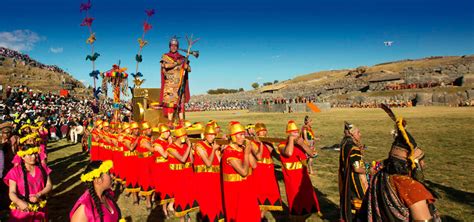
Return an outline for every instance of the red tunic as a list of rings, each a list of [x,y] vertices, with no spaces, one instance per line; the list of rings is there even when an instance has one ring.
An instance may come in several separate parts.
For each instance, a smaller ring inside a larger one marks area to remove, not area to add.
[[[237,159],[244,162],[244,151],[235,144],[229,144],[224,150],[222,160],[223,184],[224,202],[225,216],[227,221],[236,222],[247,222],[260,221],[260,211],[256,192],[249,180],[249,176],[243,177],[231,166],[230,161],[233,159]]]
[[[257,192],[257,196],[260,207],[261,210],[272,211],[283,211],[282,204],[279,188],[274,172],[274,166],[270,151],[267,144],[263,143],[262,159],[257,162],[257,168],[253,171],[254,179],[254,184],[256,188]],[[252,141],[256,149],[258,149],[261,142]]]
[[[140,190],[138,183],[138,174],[136,171],[139,160],[137,156],[137,150],[131,151],[128,148],[124,153],[124,158],[127,165],[123,167],[124,171],[126,175],[126,179],[127,191],[130,192],[139,192]],[[137,139],[131,136],[127,136],[127,140],[128,138],[132,143]]]
[[[92,161],[98,160],[98,151],[99,147],[98,138],[98,133],[97,129],[93,129],[91,132],[92,135],[91,140],[90,158],[91,162]]]
[[[303,148],[296,144],[294,144],[293,156],[287,157],[281,154],[282,169],[289,208],[291,215],[305,215],[317,212],[320,212],[319,203],[308,173],[306,163],[307,158],[303,149]],[[280,148],[284,148],[287,142],[282,142],[279,146]]]
[[[153,184],[151,168],[153,167],[154,158],[152,158],[152,154],[146,147],[142,146],[142,142],[150,142],[150,138],[146,136],[140,136],[139,139],[136,151],[137,151],[137,155],[138,159],[137,163],[138,175],[138,182],[141,188],[140,194],[147,196],[152,194],[154,190],[153,188]]]
[[[126,150],[125,145],[123,140],[125,139],[125,135],[121,134],[117,136],[117,140],[121,139],[118,143],[116,149],[114,153],[114,168],[116,177],[121,179],[123,182],[125,174],[123,173],[124,159],[123,153],[125,149]]]
[[[212,153],[212,147],[205,141],[201,141],[196,144],[194,155],[194,168],[196,184],[198,185],[197,199],[199,203],[200,209],[200,214],[202,221],[224,221],[224,214],[222,200],[221,180],[220,173],[220,163],[216,153],[214,157],[211,166],[207,167],[202,158],[198,155],[198,150],[203,150],[209,158]]]
[[[116,151],[118,147],[116,146],[115,145],[113,141],[118,139],[117,136],[117,134],[114,134],[110,133],[109,135],[109,139],[112,141],[109,144],[108,151],[109,155],[109,159],[113,161],[114,165],[112,169],[110,169],[110,173],[114,175],[116,175],[116,165],[120,163],[118,163],[118,159],[114,158],[117,156]]]
[[[173,182],[173,192],[175,199],[174,207],[176,212],[174,216],[181,217],[188,213],[199,209],[199,206],[195,196],[196,196],[195,190],[196,186],[194,183],[194,178],[191,160],[189,157],[189,155],[184,164],[170,154],[168,159],[169,165],[172,175],[171,177]],[[183,144],[181,148],[174,143],[171,143],[166,150],[169,154],[171,150],[174,150],[180,154],[180,155],[184,155],[187,148],[187,144]]]
[[[153,158],[155,163],[152,166],[152,179],[154,179],[153,183],[155,187],[155,192],[157,200],[160,205],[165,204],[171,202],[174,198],[171,186],[175,186],[170,176],[171,174],[169,167],[168,159],[163,157],[159,152],[154,152]],[[154,141],[152,145],[160,145],[165,152],[169,145],[168,142],[163,140],[159,138]]]

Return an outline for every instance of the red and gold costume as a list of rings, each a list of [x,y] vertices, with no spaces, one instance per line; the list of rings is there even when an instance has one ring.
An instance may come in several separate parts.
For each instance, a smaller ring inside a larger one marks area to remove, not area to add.
[[[152,166],[152,178],[154,179],[153,183],[155,187],[155,192],[157,201],[160,205],[168,203],[173,201],[174,197],[172,191],[172,187],[174,184],[171,178],[171,171],[169,167],[168,159],[167,157],[163,157],[160,153],[155,151],[153,155],[154,163]],[[160,146],[165,152],[169,145],[169,142],[160,135],[160,137],[152,142],[153,147]],[[158,130],[160,134],[171,131],[165,126],[167,125],[161,124]]]
[[[126,152],[125,150],[124,153],[124,157],[125,161],[127,164],[127,166],[123,168],[126,176],[126,191],[129,192],[139,192],[140,188],[138,184],[138,174],[135,167],[138,164],[139,160],[137,156],[137,151],[129,147]],[[139,128],[139,124],[135,122],[130,123],[130,130],[138,129]],[[130,140],[131,144],[135,142],[136,138],[132,135],[128,136],[125,136],[127,137],[125,138]]]
[[[261,160],[257,160],[257,168],[253,172],[255,185],[257,192],[257,196],[259,204],[261,210],[270,211],[283,211],[282,204],[279,188],[274,172],[274,164],[271,155],[270,151],[269,144],[264,143],[255,141],[252,141],[254,148],[258,150],[261,143],[263,147],[262,156]],[[265,125],[257,123],[255,129],[257,134],[259,131],[266,130]]]
[[[210,144],[206,141],[200,141],[195,145],[194,160],[195,181],[199,186],[197,194],[197,198],[199,203],[202,221],[224,221],[224,213],[222,201],[221,181],[220,172],[220,162],[216,152],[212,161],[212,165],[208,167],[198,153],[201,151],[205,153],[209,158],[214,150]],[[205,134],[216,134],[213,125],[207,125],[205,129]]]
[[[123,153],[126,147],[124,143],[125,131],[129,129],[130,125],[128,123],[124,123],[120,126],[121,130],[117,135],[117,146],[115,147],[114,158],[114,167],[116,179],[120,182],[123,182],[124,180],[123,168],[124,164],[124,158]]]
[[[188,148],[188,144],[184,143],[180,146],[176,145],[176,143],[171,143],[166,150],[170,154],[168,160],[169,164],[169,168],[172,174],[171,179],[173,182],[173,192],[175,199],[174,207],[176,212],[174,216],[181,217],[188,213],[200,209],[196,198],[196,187],[194,183],[194,178],[191,159],[189,154],[184,163],[174,157],[174,156],[169,152],[173,150],[181,155],[185,154]],[[187,134],[185,128],[181,127],[175,128],[174,135],[177,139],[188,135]]]
[[[180,101],[182,103],[180,112],[184,112],[184,103],[189,102],[190,97],[188,81],[182,78],[187,78],[187,75],[180,76],[183,72],[183,65],[176,65],[184,63],[185,57],[178,52],[174,52],[174,53],[170,51],[162,56],[161,65],[162,63],[161,74],[161,85],[160,102],[163,107],[163,113],[166,115],[172,113],[177,108],[179,101],[179,97],[178,93],[180,84],[184,80],[186,83],[184,94],[184,101]],[[189,65],[186,73],[191,71]],[[172,44],[178,44],[176,39],[175,41],[177,42]]]
[[[152,175],[151,168],[154,162],[154,158],[152,158],[152,153],[146,148],[146,144],[151,145],[151,138],[146,135],[141,135],[138,139],[138,144],[136,149],[137,153],[138,160],[137,164],[138,174],[138,182],[141,188],[140,195],[149,196],[154,192],[153,185],[153,180]],[[151,129],[150,125],[146,122],[142,122],[142,130],[146,130]]]
[[[280,155],[282,164],[282,171],[284,178],[289,210],[291,215],[301,216],[317,212],[320,213],[320,208],[317,196],[310,179],[307,168],[307,159],[304,149],[298,144],[294,143],[294,147],[293,154],[288,157],[284,155],[282,151],[286,146],[288,142],[283,142],[279,144],[280,151],[283,155]],[[289,121],[287,128],[287,133],[290,133],[294,131],[299,131],[294,121]]]
[[[250,172],[248,176],[244,177],[239,174],[229,162],[234,159],[244,162],[244,148],[234,143],[231,143],[225,147],[222,159],[222,174],[225,216],[227,221],[238,222],[247,222],[260,221],[260,211],[258,203],[256,191],[252,186],[252,181],[249,180]],[[234,122],[231,127],[231,137],[239,133],[245,133],[245,130],[240,123]]]
[[[90,159],[92,161],[98,160],[99,142],[99,129],[101,126],[102,122],[101,120],[97,120],[95,123],[94,129],[91,132],[92,137],[91,140]]]

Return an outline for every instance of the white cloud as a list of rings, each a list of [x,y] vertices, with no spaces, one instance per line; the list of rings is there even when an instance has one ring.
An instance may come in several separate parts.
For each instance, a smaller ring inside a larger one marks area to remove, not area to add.
[[[61,47],[55,48],[51,47],[50,50],[52,53],[62,53],[63,52],[63,48]]]
[[[26,29],[24,30],[16,30],[9,32],[0,32],[0,46],[8,48],[19,51],[29,51],[33,49],[36,43],[45,39],[45,38],[40,36],[36,33],[32,31]]]

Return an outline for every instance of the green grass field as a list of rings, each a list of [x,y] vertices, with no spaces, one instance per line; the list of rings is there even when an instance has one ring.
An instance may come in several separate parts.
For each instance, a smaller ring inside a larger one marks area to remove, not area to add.
[[[394,109],[396,114],[405,117],[408,123],[408,127],[420,147],[425,150],[427,168],[425,172],[425,177],[429,186],[440,194],[440,198],[436,204],[444,219],[450,221],[474,221],[474,179],[471,175],[474,168],[474,108],[426,107]],[[331,146],[340,142],[343,132],[343,120],[349,121],[361,129],[363,141],[368,147],[364,157],[366,161],[383,159],[387,156],[392,140],[390,132],[393,128],[393,123],[381,109],[333,109],[326,112],[309,114],[314,119],[313,124],[317,135],[321,135],[321,141],[317,144],[318,148]],[[80,184],[80,173],[88,161],[87,155],[82,153],[79,145],[70,146],[66,141],[51,143],[49,150],[49,164],[53,171],[51,176],[54,183],[54,188],[52,196],[48,201],[50,216],[53,221],[68,221],[68,214],[75,201],[86,188]],[[322,149],[318,158],[314,163],[316,174],[311,176],[314,186],[318,192],[318,196],[324,215],[322,219],[328,221],[338,221],[338,188],[337,181],[338,151]],[[283,137],[286,124],[291,118],[301,124],[306,114],[256,113],[249,113],[245,111],[230,111],[228,112],[210,112],[188,113],[187,118],[193,122],[198,121],[206,122],[212,119],[217,120],[224,129],[228,122],[232,120],[240,121],[244,124],[260,122],[265,122],[269,130],[270,136]],[[133,206],[128,198],[121,194],[118,202],[124,215],[131,221],[164,221],[157,207],[150,213],[146,212],[144,204],[137,206]],[[286,212],[266,215],[272,220],[284,221],[288,219]],[[277,170],[282,197],[286,203],[286,198],[281,176]],[[307,221],[322,221],[318,216],[314,215]]]

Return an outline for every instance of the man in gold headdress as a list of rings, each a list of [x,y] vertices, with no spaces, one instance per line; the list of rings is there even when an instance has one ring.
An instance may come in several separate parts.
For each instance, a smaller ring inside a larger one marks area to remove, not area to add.
[[[169,126],[173,126],[171,124],[175,110],[179,108],[179,118],[181,122],[184,120],[184,104],[188,102],[190,98],[189,86],[185,72],[191,72],[191,69],[187,62],[185,64],[185,57],[178,52],[179,44],[177,37],[174,37],[170,40],[169,45],[170,51],[162,56],[161,65],[161,85],[160,102],[163,108],[163,112],[169,121]],[[185,81],[184,91],[180,92],[180,87]]]

